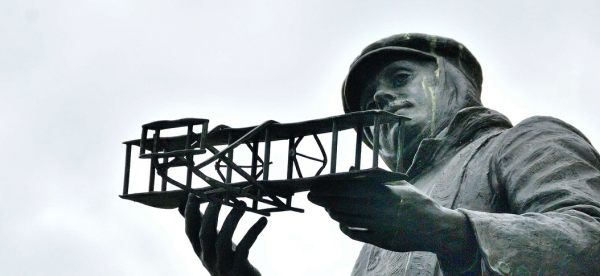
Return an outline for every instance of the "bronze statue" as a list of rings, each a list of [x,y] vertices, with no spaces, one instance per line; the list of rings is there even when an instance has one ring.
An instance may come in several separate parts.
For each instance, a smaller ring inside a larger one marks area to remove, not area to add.
[[[407,180],[351,185],[341,183],[313,186],[308,196],[312,202],[325,208],[331,218],[339,222],[341,231],[349,237],[365,243],[354,268],[353,275],[440,275],[444,274],[579,275],[600,275],[600,157],[587,139],[577,129],[562,121],[549,117],[533,117],[513,126],[505,116],[482,106],[480,99],[482,79],[481,69],[475,57],[461,44],[451,39],[423,34],[400,34],[370,44],[352,64],[342,91],[345,112],[378,109],[413,118],[406,125],[406,141],[401,160],[408,166]],[[186,232],[196,253],[212,275],[257,275],[261,274],[247,260],[249,250],[268,221],[262,217],[248,232],[237,247],[231,243],[231,236],[244,212],[243,208],[234,208],[227,217],[220,232],[216,228],[220,205],[211,201],[204,215],[199,212],[198,197],[190,196],[185,207]],[[381,126],[379,134],[372,128],[365,131],[363,141],[369,145],[379,136],[380,154],[388,167],[395,168],[397,163],[397,125]]]

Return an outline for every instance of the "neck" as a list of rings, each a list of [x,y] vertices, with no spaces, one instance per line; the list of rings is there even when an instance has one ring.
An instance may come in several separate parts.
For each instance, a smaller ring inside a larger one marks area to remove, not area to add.
[[[448,130],[447,122],[443,122],[445,126],[440,128],[432,135],[429,125],[427,125],[418,129],[418,131],[416,127],[412,129],[408,128],[407,131],[404,144],[402,158],[403,168],[405,172],[412,164],[414,158],[421,143],[424,139],[442,136],[446,134]],[[387,153],[380,151],[380,155],[388,167],[393,170],[396,168],[397,161],[395,152],[389,152]]]
[[[426,136],[417,135],[421,137],[414,137],[406,139],[404,144],[402,157],[403,167],[401,171],[407,170],[410,166],[421,142]],[[391,170],[395,170],[397,166],[396,154],[391,152],[386,154],[386,153],[380,151],[380,155],[385,163]]]

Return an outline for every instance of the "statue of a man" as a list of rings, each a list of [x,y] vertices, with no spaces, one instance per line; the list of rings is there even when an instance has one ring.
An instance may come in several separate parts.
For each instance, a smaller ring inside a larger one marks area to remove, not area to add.
[[[353,275],[530,274],[555,275],[600,275],[600,157],[587,139],[571,125],[552,117],[531,117],[513,127],[505,116],[482,106],[480,99],[482,76],[480,65],[472,54],[461,44],[451,39],[423,34],[402,34],[386,38],[369,45],[353,63],[343,87],[343,103],[346,112],[379,109],[412,118],[406,125],[404,164],[408,164],[408,180],[364,185],[324,185],[314,188],[308,195],[312,202],[324,207],[331,217],[340,223],[340,230],[351,238],[365,243],[354,268]],[[214,275],[256,275],[260,273],[247,262],[248,250],[266,224],[266,219],[260,219],[249,231],[236,248],[232,250],[231,235],[244,211],[234,209],[228,216],[220,232],[215,231],[220,206],[210,203],[203,220],[194,197],[189,198],[185,211],[187,233],[196,252],[207,269]],[[379,154],[389,168],[395,168],[397,125],[381,127]],[[371,144],[372,130],[366,130],[364,143]]]

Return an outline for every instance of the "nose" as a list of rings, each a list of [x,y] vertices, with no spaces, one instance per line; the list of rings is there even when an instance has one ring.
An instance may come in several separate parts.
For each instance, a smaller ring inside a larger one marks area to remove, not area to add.
[[[379,109],[383,109],[386,106],[397,96],[390,91],[386,89],[380,89],[375,92],[373,98],[376,105]]]

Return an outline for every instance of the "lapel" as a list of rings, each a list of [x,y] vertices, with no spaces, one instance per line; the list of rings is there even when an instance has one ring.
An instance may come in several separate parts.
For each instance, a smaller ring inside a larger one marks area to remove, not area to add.
[[[440,181],[444,182],[439,185],[435,185],[431,192],[430,196],[439,203],[446,207],[451,207],[459,191],[464,176],[465,170],[469,162],[478,150],[492,137],[499,133],[496,131],[487,131],[493,128],[508,128],[512,127],[510,121],[503,115],[493,110],[482,107],[470,107],[461,110],[457,113],[447,128],[434,138],[426,138],[420,144],[414,157],[411,165],[407,171],[408,179],[411,180],[421,176],[426,170],[435,168],[439,163],[448,158],[452,158],[459,154],[456,160],[457,163],[446,171],[438,172],[448,176],[443,179],[436,178],[434,181]]]

